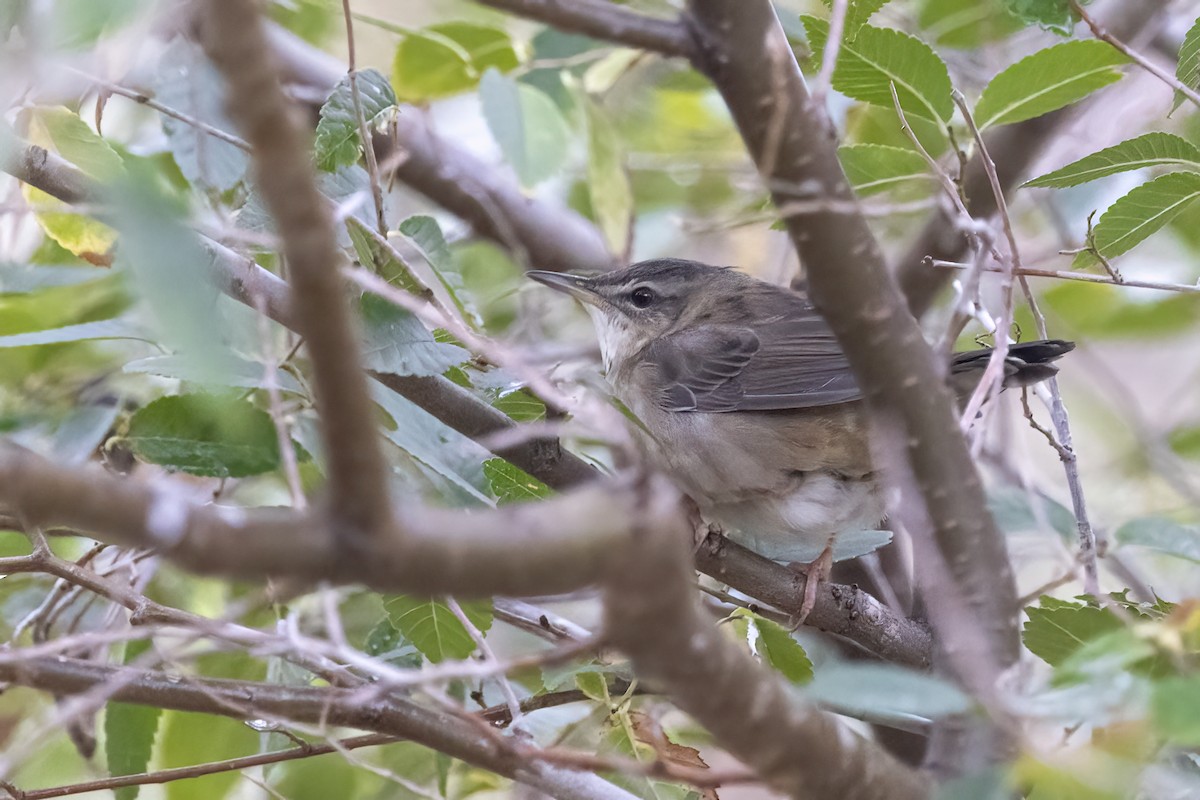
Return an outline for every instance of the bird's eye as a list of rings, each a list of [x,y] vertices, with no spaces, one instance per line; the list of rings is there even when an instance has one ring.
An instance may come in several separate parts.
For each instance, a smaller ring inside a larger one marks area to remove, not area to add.
[[[646,287],[638,287],[631,292],[630,297],[631,301],[635,307],[642,309],[646,308],[652,304],[655,298],[654,292],[650,289]]]

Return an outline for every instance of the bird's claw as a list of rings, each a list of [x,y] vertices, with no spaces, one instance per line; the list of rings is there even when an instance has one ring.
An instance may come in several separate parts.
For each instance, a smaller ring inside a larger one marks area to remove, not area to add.
[[[798,613],[791,618],[790,630],[793,632],[802,626],[815,606],[818,590],[823,583],[827,582],[831,574],[833,565],[832,550],[832,542],[825,547],[817,558],[808,564],[794,563],[789,566],[805,574],[805,583],[801,606]]]

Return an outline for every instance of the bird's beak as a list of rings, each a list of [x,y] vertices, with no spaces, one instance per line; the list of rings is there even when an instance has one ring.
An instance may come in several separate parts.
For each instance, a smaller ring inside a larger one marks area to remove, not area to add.
[[[593,287],[593,281],[589,278],[563,273],[549,271],[533,270],[526,273],[528,277],[552,289],[569,295],[589,305],[598,305],[599,295]]]

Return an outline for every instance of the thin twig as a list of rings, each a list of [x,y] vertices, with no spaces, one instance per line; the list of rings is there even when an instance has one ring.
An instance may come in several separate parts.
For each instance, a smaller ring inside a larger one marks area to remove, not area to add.
[[[161,103],[144,93],[106,80],[69,66],[64,66],[65,70],[81,77],[110,93],[125,97],[196,129],[247,152],[251,149],[249,143],[236,135],[219,129],[203,121]]]
[[[1200,93],[1180,81],[1175,77],[1161,68],[1103,28],[1099,23],[1084,10],[1079,0],[1070,0],[1070,5],[1075,14],[1086,23],[1095,38],[1105,42],[1123,54],[1158,79],[1185,97],[1200,108]]]
[[[1009,215],[1003,189],[997,176],[996,169],[961,91],[953,90],[952,98],[962,114],[975,141],[995,199],[997,209],[1009,247],[1009,257],[1000,260],[1002,280],[1001,314],[993,336],[994,347],[979,383],[973,392],[961,416],[961,424],[966,431],[973,424],[980,409],[985,401],[997,392],[1003,380],[1004,370],[1009,348],[1009,330],[1013,316],[1013,269],[1020,269],[1021,263],[1018,246]]]
[[[283,405],[277,374],[279,364],[272,356],[270,344],[271,334],[269,319],[265,312],[265,305],[262,298],[256,298],[258,331],[263,353],[264,384],[268,400],[268,411],[274,427],[284,474],[290,493],[293,507],[300,511],[307,509],[307,502],[299,472],[298,460],[292,441],[291,430]]]
[[[1107,275],[1099,275],[1088,273],[1028,267],[1023,267],[1013,273],[1019,277],[1032,277],[1057,279],[1134,288],[1141,288],[1165,291],[1196,294],[1200,293],[1200,285],[1139,280],[1122,277],[1119,282]],[[971,265],[959,262],[928,259],[925,263],[935,268],[963,270],[969,269]],[[999,272],[999,268],[984,268],[989,272]]]
[[[378,230],[381,235],[386,236],[388,229],[384,210],[383,197],[378,165],[370,131],[366,123],[357,80],[356,49],[350,0],[342,0],[346,31],[348,71],[349,84],[360,138],[362,145],[373,199]]]
[[[847,14],[848,0],[832,0],[832,4],[827,41],[822,57],[821,67],[814,81],[812,92],[812,101],[819,106],[824,106],[826,95],[830,86],[844,35],[844,28]]]
[[[497,664],[501,663],[487,641],[483,634],[454,598],[447,596],[445,601],[450,610],[464,627],[479,650],[486,663]],[[503,672],[498,672],[495,677],[511,713],[511,720],[515,722],[520,718],[522,713],[519,700],[510,682]]]

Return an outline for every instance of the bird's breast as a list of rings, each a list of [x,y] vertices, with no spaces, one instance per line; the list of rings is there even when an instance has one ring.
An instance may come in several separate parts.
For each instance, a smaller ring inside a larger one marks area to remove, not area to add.
[[[754,533],[755,537],[800,535],[816,541],[850,527],[873,527],[882,516],[882,506],[872,471],[867,440],[857,404],[777,412],[666,412],[650,401],[648,392],[617,392],[647,429],[651,456],[701,508],[707,516],[728,527]]]

